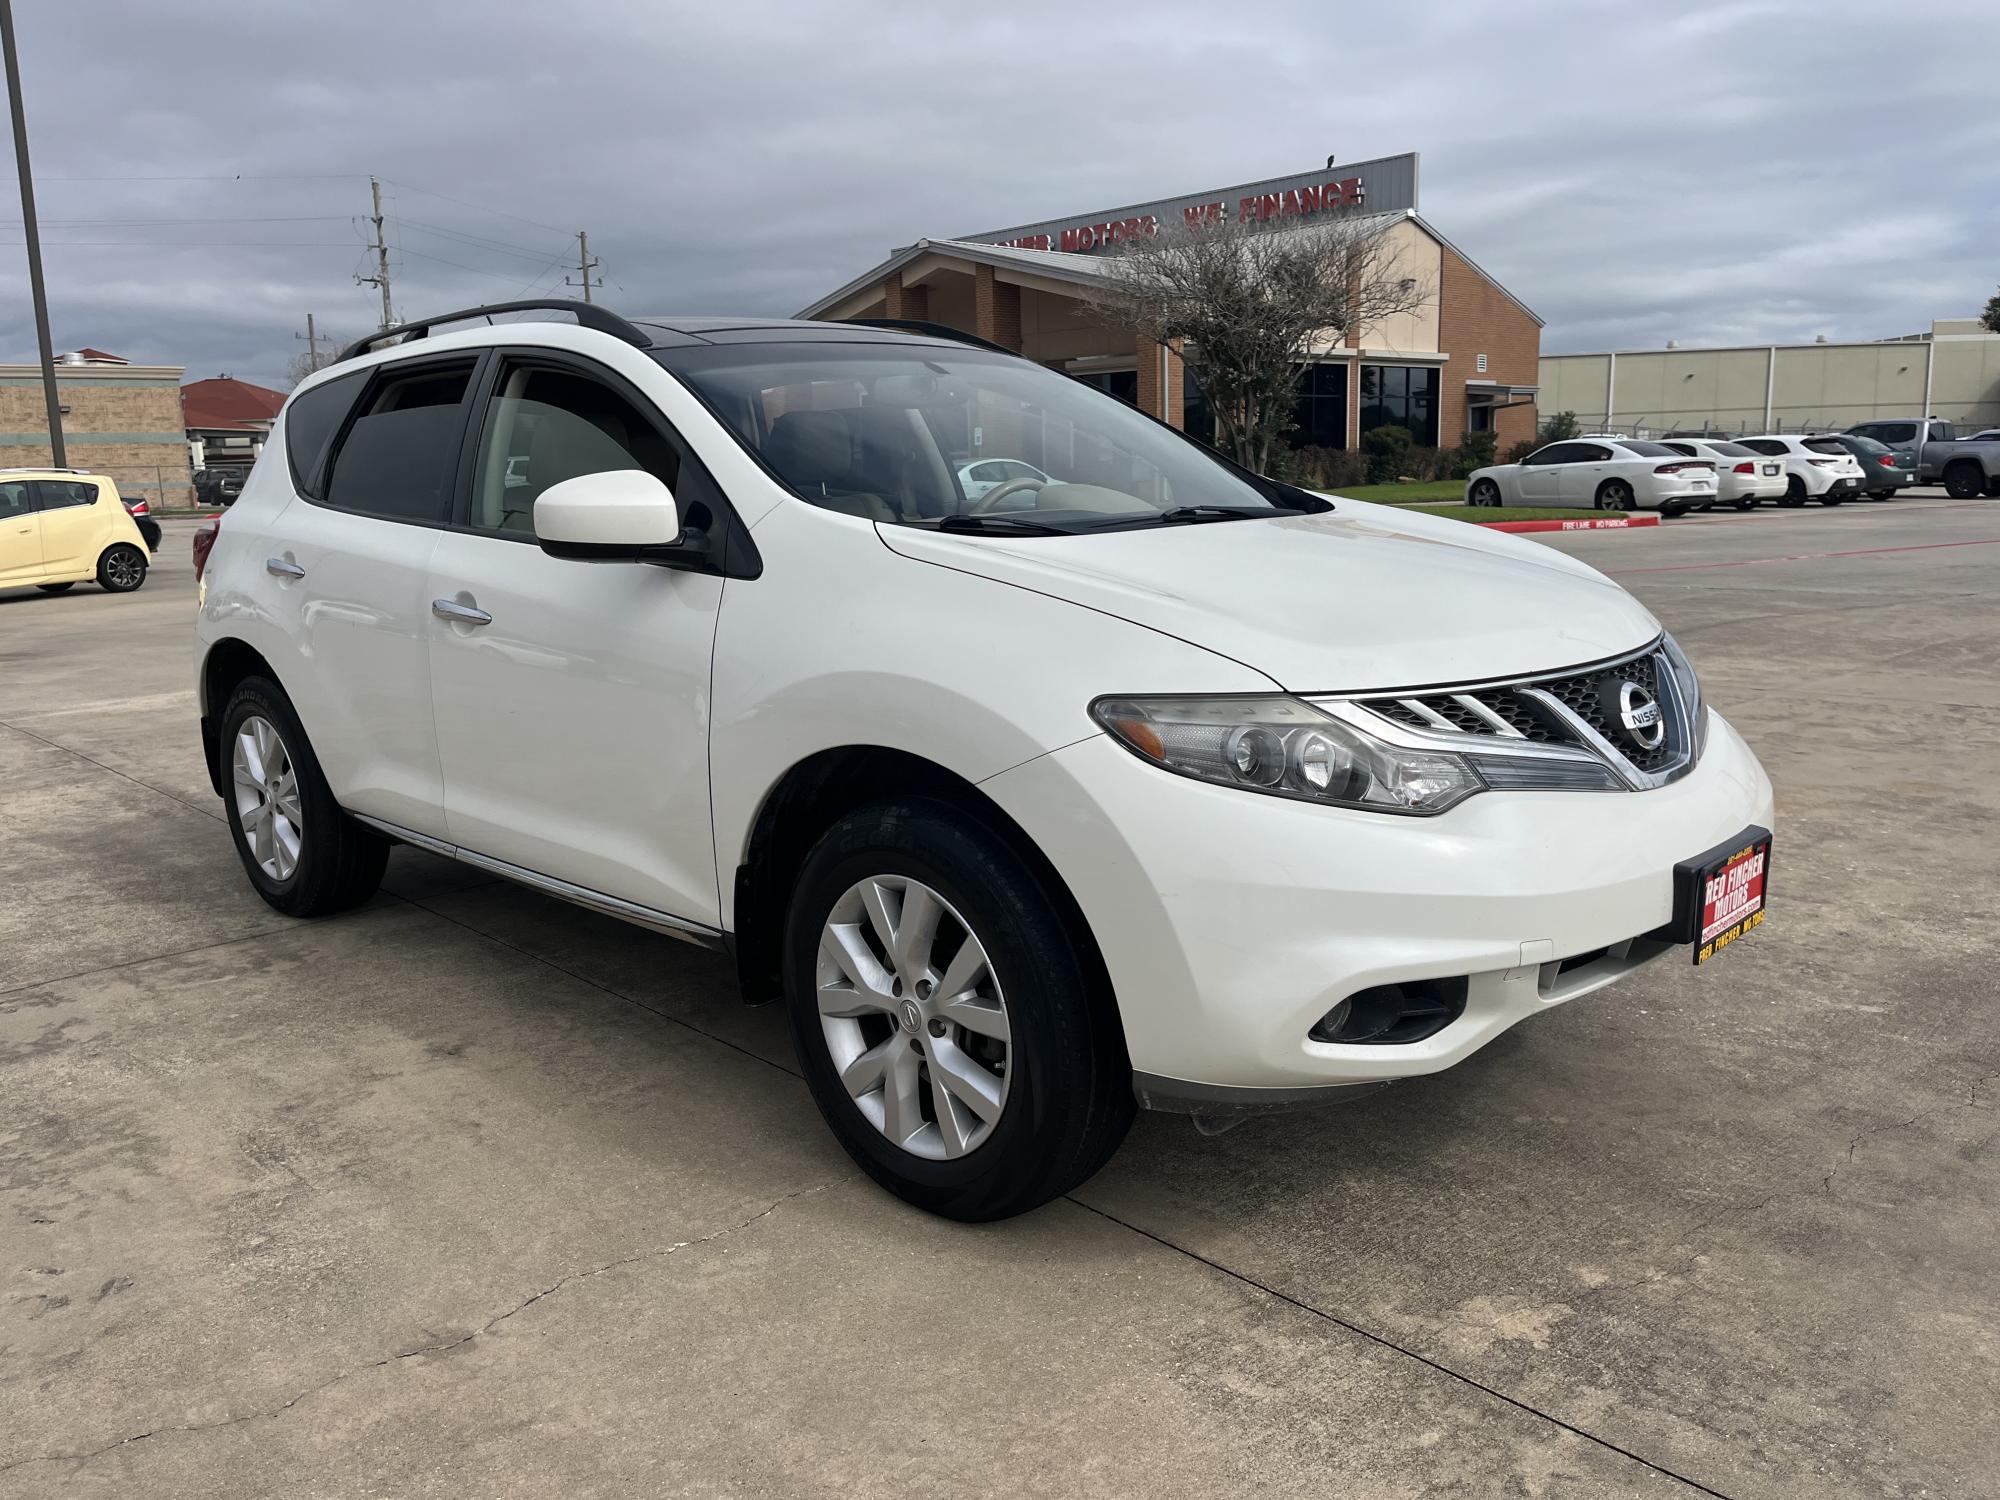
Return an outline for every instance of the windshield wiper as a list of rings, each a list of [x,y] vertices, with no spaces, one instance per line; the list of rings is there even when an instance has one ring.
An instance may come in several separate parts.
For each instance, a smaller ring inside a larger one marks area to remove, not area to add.
[[[1040,522],[999,515],[950,514],[938,519],[935,524],[938,531],[974,534],[1053,535],[1071,535],[1067,529]]]
[[[1253,510],[1248,508],[1205,504],[1197,504],[1170,508],[1160,513],[1155,519],[1162,523],[1189,523],[1266,517],[1277,512]]]

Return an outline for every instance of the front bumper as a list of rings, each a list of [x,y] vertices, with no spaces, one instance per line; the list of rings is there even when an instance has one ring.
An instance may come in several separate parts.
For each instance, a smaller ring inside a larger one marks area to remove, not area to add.
[[[1039,757],[982,785],[1038,842],[1082,906],[1113,981],[1142,1103],[1209,1112],[1306,1102],[1311,1094],[1448,1069],[1523,1018],[1603,986],[1667,950],[1644,937],[1672,919],[1674,864],[1772,818],[1772,788],[1753,754],[1726,721],[1714,716],[1703,760],[1680,780],[1650,791],[1610,793],[1484,792],[1437,818],[1410,818],[1317,806],[1211,785],[1152,769],[1103,736]],[[1370,987],[1462,976],[1468,981],[1463,1012],[1435,1035],[1405,1046],[1313,1042],[1309,1030],[1337,1002]]]

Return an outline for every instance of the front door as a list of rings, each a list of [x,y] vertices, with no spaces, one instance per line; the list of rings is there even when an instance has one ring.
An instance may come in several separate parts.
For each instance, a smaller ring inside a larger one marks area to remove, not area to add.
[[[37,581],[42,571],[41,521],[37,512],[32,482],[19,480],[0,481],[0,584],[15,585]]]
[[[88,480],[44,480],[36,482],[42,518],[42,550],[44,571],[59,577],[91,572],[97,565],[97,554],[113,530],[101,507],[118,503],[102,497],[98,485]]]
[[[1554,504],[1558,497],[1559,477],[1574,445],[1568,444],[1553,444],[1529,456],[1518,469],[1518,484],[1520,499],[1527,504]]]
[[[554,483],[589,473],[640,468],[673,489],[686,525],[711,524],[720,500],[709,477],[638,392],[593,364],[553,353],[520,351],[499,362],[487,383],[476,459],[431,564],[430,661],[449,838],[469,851],[703,925],[720,923],[708,786],[709,673],[723,580],[646,564],[563,561],[541,552],[532,530],[535,498]]]

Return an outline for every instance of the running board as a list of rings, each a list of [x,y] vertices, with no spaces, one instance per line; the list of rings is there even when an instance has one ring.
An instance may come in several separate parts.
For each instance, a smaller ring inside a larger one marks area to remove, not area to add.
[[[392,838],[460,862],[583,907],[701,947],[717,949],[725,947],[725,936],[721,931],[466,849],[378,818],[350,813],[356,820]]]

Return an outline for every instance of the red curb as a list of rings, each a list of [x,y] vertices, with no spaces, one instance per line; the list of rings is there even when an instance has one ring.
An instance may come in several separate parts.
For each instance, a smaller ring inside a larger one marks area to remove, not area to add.
[[[1575,520],[1557,519],[1533,520],[1509,522],[1479,522],[1473,524],[1505,533],[1527,533],[1652,527],[1660,525],[1660,517],[1650,515],[1581,518]]]

